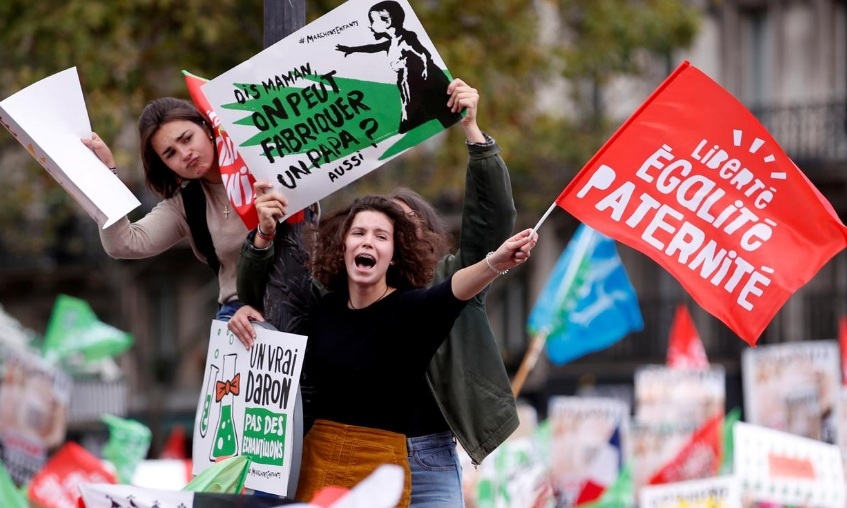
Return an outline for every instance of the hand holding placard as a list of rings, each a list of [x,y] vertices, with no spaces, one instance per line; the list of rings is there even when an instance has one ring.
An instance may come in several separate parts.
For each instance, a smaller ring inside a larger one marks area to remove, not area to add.
[[[93,136],[76,68],[74,67],[43,79],[0,102],[0,122],[82,207],[102,228],[108,227],[141,204],[123,183],[108,170],[115,164],[105,164],[80,140]]]

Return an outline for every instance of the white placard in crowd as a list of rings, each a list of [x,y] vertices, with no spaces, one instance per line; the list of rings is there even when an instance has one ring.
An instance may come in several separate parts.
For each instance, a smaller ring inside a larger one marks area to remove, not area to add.
[[[789,432],[830,443],[838,443],[838,420],[841,385],[840,354],[838,343],[833,340],[820,341],[804,341],[760,346],[754,349],[745,349],[742,354],[742,372],[744,403],[744,421],[782,431]]]
[[[639,508],[742,508],[741,494],[737,478],[732,476],[717,477],[658,485],[644,486],[639,492]]]
[[[548,402],[548,416],[551,432],[550,473],[554,487],[560,494],[565,506],[574,506],[582,493],[592,489],[607,488],[616,480],[626,459],[629,434],[629,406],[619,400],[606,398],[555,396]]]
[[[743,497],[754,501],[821,508],[845,508],[845,496],[844,472],[841,454],[838,446],[743,422],[735,422],[733,429],[734,451],[734,474],[739,478]]]
[[[637,368],[634,379],[635,398],[636,402],[635,419],[638,423],[664,425],[689,425],[700,426],[716,415],[725,413],[725,369],[721,366],[711,366],[707,369],[687,369],[671,368],[660,365],[648,365]]]

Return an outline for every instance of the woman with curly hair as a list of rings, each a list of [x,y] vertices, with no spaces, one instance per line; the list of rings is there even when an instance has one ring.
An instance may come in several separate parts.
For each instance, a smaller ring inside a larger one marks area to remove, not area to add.
[[[307,501],[325,485],[354,486],[382,463],[400,464],[407,473],[401,506],[409,506],[411,481],[405,433],[421,402],[415,395],[425,388],[427,366],[467,302],[489,285],[497,276],[527,260],[537,238],[529,229],[513,236],[483,260],[462,269],[440,283],[428,287],[437,259],[437,235],[421,230],[419,223],[392,200],[378,196],[365,196],[321,221],[317,234],[310,237],[312,246],[309,264],[314,279],[329,291],[317,299],[296,331],[310,338],[303,371],[313,391],[307,412],[315,421],[304,440],[297,499]],[[263,213],[272,194],[257,197],[260,220],[270,223],[279,212]],[[242,249],[242,265],[249,264],[263,245],[254,238],[253,250]],[[238,337],[252,334],[246,330],[239,330]],[[238,312],[250,312],[249,306]]]

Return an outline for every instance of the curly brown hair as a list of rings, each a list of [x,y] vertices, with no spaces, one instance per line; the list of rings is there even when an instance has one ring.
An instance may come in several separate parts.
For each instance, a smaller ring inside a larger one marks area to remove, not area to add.
[[[354,219],[359,212],[372,211],[384,214],[393,225],[394,254],[386,275],[387,285],[399,289],[408,289],[428,286],[432,278],[437,259],[434,246],[439,240],[433,232],[419,228],[417,222],[412,218],[407,216],[398,204],[382,196],[370,195],[355,199],[350,205],[338,210],[321,220],[315,234],[310,236],[311,257],[308,263],[314,278],[331,291],[347,291],[348,276],[344,259],[344,241]]]
[[[387,198],[394,200],[398,200],[406,204],[413,212],[416,219],[420,221],[421,225],[435,233],[438,240],[434,245],[436,256],[440,258],[449,253],[447,241],[448,233],[448,228],[444,220],[431,204],[427,201],[418,193],[406,187],[396,187]]]
[[[162,97],[148,103],[139,118],[138,125],[142,161],[147,186],[155,193],[164,198],[169,198],[175,195],[181,184],[181,178],[167,166],[152,146],[152,139],[161,126],[171,121],[182,120],[190,121],[200,126],[211,136],[213,132],[198,109],[189,101],[172,97]]]

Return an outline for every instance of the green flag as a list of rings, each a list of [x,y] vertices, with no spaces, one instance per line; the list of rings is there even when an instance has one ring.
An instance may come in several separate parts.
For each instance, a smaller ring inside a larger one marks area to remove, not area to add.
[[[87,361],[91,361],[116,356],[132,346],[134,340],[132,335],[100,321],[86,301],[65,295],[59,295],[56,300],[45,335],[43,354],[48,360],[56,361],[79,354]]]
[[[28,504],[25,493],[18,489],[2,462],[0,462],[0,506],[7,508],[28,508]]]
[[[188,483],[182,490],[187,491],[213,493],[236,494],[241,493],[252,461],[247,456],[234,456],[223,460],[205,470]]]
[[[151,432],[148,427],[137,421],[120,418],[109,414],[104,414],[100,417],[106,424],[110,432],[108,441],[104,447],[102,453],[103,458],[111,462],[116,467],[119,483],[131,483],[132,477],[140,461],[146,458],[151,442]]]
[[[732,473],[733,463],[733,429],[734,423],[740,420],[741,414],[740,408],[735,407],[726,414],[723,425],[723,443],[722,462],[720,472],[724,475]]]

